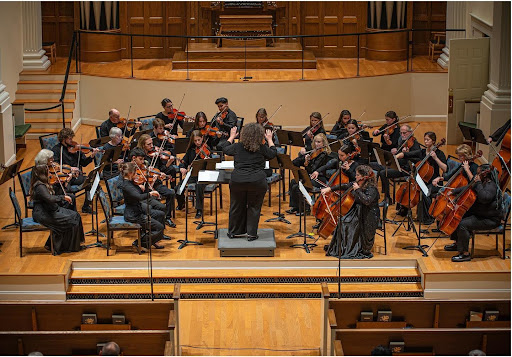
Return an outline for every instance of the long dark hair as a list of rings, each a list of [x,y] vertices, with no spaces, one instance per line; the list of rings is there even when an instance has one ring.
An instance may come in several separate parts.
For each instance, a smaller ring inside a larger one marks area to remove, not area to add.
[[[187,150],[191,148],[191,147],[195,147],[194,140],[195,137],[200,137],[204,139],[202,135],[201,134],[200,130],[193,130],[190,136],[189,145],[188,144]]]
[[[250,123],[243,127],[241,132],[240,139],[240,143],[242,143],[244,147],[247,151],[254,152],[258,151],[264,139],[264,128],[260,124],[256,123]]]
[[[343,128],[345,125],[342,120],[345,115],[348,115],[350,118],[351,120],[351,113],[350,111],[345,109],[346,110],[342,110],[338,119],[338,122]]]
[[[48,177],[48,172],[49,170],[47,165],[35,165],[32,170],[32,174],[31,179],[29,194],[31,196],[33,195],[36,184],[40,183],[46,186],[48,190],[51,194],[55,194],[54,193],[53,187],[49,184]]]
[[[194,129],[200,128],[198,123],[200,118],[204,118],[206,123],[207,124],[208,124],[208,120],[205,113],[201,111],[199,113],[198,111],[195,117]]]
[[[363,176],[365,176],[370,177],[360,187],[364,189],[371,186],[376,187],[376,181],[375,174],[373,170],[370,166],[366,165],[360,165],[356,168],[356,172]]]

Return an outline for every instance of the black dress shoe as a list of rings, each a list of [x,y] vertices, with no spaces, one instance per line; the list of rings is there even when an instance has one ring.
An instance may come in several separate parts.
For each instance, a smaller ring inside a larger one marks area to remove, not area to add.
[[[304,214],[307,216],[309,216],[311,212],[309,211],[311,210],[307,210],[304,212],[298,212],[294,215],[299,216],[304,216]]]
[[[312,229],[318,229],[320,226],[321,222],[319,222],[313,226]]]
[[[138,248],[138,242],[137,240],[133,242],[132,245],[133,248],[136,249]],[[145,253],[147,250],[146,248],[142,247],[140,248],[141,252],[141,253]]]
[[[452,243],[454,244],[445,245],[444,248],[445,251],[457,251],[457,245],[456,243]]]
[[[248,236],[247,240],[249,241],[253,241],[258,239],[258,236]]]
[[[451,258],[452,262],[462,262],[471,261],[471,255],[469,254],[461,254],[463,253],[456,255]]]
[[[389,205],[389,200],[386,198],[379,203],[379,207],[384,207]]]
[[[163,234],[163,238],[161,239],[166,240],[171,240],[172,238],[170,236]]]
[[[199,208],[196,212],[195,218],[198,219],[202,217],[202,210],[199,210]]]
[[[162,245],[157,244],[159,243],[154,243],[153,246],[155,249],[164,249],[164,246]]]
[[[181,211],[183,211],[185,208],[185,204],[180,204],[176,209],[176,210]]]
[[[167,218],[169,219],[166,219],[165,223],[171,228],[176,228],[176,224],[170,219],[172,218]]]
[[[97,213],[93,211],[91,207],[92,206],[83,206],[82,209],[82,213],[89,214],[94,214]]]
[[[421,229],[420,232],[420,234],[428,234],[431,232],[427,229]]]
[[[295,208],[291,208],[285,211],[285,212],[289,214],[294,214],[298,212],[299,211]]]
[[[435,228],[430,231],[433,233],[441,233],[441,230],[437,229],[439,228]]]

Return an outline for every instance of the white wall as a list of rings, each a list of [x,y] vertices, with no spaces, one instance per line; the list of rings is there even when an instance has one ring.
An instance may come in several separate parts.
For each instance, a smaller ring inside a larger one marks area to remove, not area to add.
[[[493,23],[493,1],[467,1],[466,31],[467,37],[472,37],[472,25],[471,14],[475,15],[480,19],[488,24],[492,27]]]
[[[6,91],[9,92],[11,100],[15,101],[15,95],[19,74],[22,70],[23,53],[22,20],[21,2],[17,1],[0,1],[0,40],[1,58],[0,62],[1,66],[0,70],[2,74],[2,80],[6,87]]]
[[[361,119],[366,122],[381,122],[386,111],[393,110],[400,116],[411,114],[425,121],[445,121],[447,113],[447,73],[407,73],[394,75],[348,79],[309,81],[277,82],[248,82],[230,83],[140,80],[134,79],[120,79],[86,76],[81,76],[80,85],[80,94],[81,117],[84,123],[95,124],[107,119],[109,108],[118,108],[121,112],[122,116],[126,116],[129,106],[132,106],[131,117],[155,114],[161,110],[160,101],[166,97],[171,98],[177,107],[184,93],[186,93],[181,109],[191,116],[200,111],[204,111],[210,119],[218,110],[214,103],[216,98],[223,96],[229,99],[230,106],[238,115],[246,118],[246,123],[253,120],[258,108],[265,107],[269,115],[282,103],[282,108],[272,120],[273,124],[280,124],[289,128],[303,128],[307,125],[310,112],[331,113],[325,124],[329,129],[336,120],[342,109],[349,109],[355,119],[366,109],[366,115]]]

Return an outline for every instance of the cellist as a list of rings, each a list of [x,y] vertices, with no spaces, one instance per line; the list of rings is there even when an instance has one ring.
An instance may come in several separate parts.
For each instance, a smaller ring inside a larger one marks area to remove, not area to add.
[[[452,262],[463,262],[472,260],[469,251],[469,240],[472,231],[479,230],[486,230],[498,227],[503,216],[502,208],[499,204],[502,194],[497,178],[496,170],[486,163],[479,167],[474,178],[476,184],[472,187],[476,195],[476,200],[464,216],[455,231],[451,237],[455,242],[444,247],[444,251],[456,251],[459,253],[451,258]],[[465,187],[454,189],[452,194],[456,195],[465,189]]]
[[[379,192],[376,186],[376,180],[372,168],[367,165],[361,165],[357,167],[355,181],[351,183],[322,189],[322,194],[326,194],[331,191],[346,190],[353,188],[351,193],[354,197],[354,203],[346,215],[342,217],[342,225],[335,228],[330,245],[324,247],[328,256],[338,257],[342,259],[354,259],[373,258],[371,251],[374,243],[374,237],[379,223],[380,215],[380,211],[378,206]],[[337,229],[341,229],[341,242],[338,241]]]
[[[341,168],[343,173],[348,177],[351,182],[355,180],[356,169],[359,164],[350,157],[353,152],[352,148],[348,145],[344,145],[338,149],[338,158],[332,158],[324,165],[315,170],[310,176],[312,179],[316,179],[320,176],[327,177],[327,171],[337,169],[338,163],[339,161],[341,164]]]
[[[469,161],[473,156],[472,151],[470,146],[466,144],[462,144],[457,147],[455,152],[462,164],[463,169],[462,174],[464,175],[468,182],[472,180],[473,176],[477,173],[478,166],[474,161]],[[451,177],[457,170],[456,169],[445,173],[441,176],[436,177],[432,182],[433,186],[439,186],[440,181],[448,181]],[[436,193],[438,190],[434,189]]]

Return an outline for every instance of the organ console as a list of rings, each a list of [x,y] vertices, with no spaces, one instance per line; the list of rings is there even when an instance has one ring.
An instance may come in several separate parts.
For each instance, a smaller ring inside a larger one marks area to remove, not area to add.
[[[247,40],[247,46],[265,47],[273,43],[272,39],[266,39],[264,37],[273,35],[273,26],[272,28],[273,19],[272,15],[219,15],[220,27],[216,35],[220,37],[227,36],[253,36],[262,37],[261,39],[257,38]],[[245,41],[241,39],[224,39],[220,38],[218,41],[218,47],[239,47],[245,45]]]

